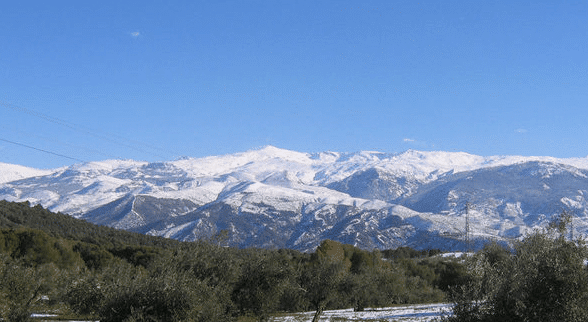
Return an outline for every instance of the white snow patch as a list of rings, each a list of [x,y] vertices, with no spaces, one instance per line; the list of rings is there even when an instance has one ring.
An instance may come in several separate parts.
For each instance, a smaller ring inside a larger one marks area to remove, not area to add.
[[[412,322],[421,322],[434,321],[442,316],[451,314],[451,304],[439,303],[441,304],[424,304],[382,308],[368,309],[362,312],[354,312],[353,309],[339,310],[330,310],[324,311],[319,320],[324,322],[329,321],[337,321],[341,320],[350,321],[377,320]],[[312,320],[315,312],[306,312],[271,318],[270,321],[275,322],[281,322],[308,321]]]
[[[0,184],[28,178],[41,176],[48,175],[54,172],[56,170],[47,170],[31,168],[23,166],[4,163],[0,163]]]

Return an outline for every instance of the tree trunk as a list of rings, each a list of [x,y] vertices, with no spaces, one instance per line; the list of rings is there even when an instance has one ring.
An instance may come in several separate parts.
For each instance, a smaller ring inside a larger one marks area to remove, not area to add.
[[[313,318],[312,322],[318,322],[321,315],[322,315],[324,308],[325,305],[322,304],[318,306],[315,314]]]

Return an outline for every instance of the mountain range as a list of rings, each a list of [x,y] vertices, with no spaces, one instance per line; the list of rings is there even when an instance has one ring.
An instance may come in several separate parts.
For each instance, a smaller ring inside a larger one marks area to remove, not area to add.
[[[368,151],[349,153],[332,152],[304,153],[268,146],[260,149],[235,154],[152,163],[130,160],[108,160],[45,170],[0,163],[0,199],[11,201],[26,201],[100,225],[187,241],[208,238],[236,247],[286,248],[312,252],[323,239],[335,240],[367,249],[388,249],[406,245],[417,249],[432,248],[455,250],[477,247],[490,240],[509,242],[545,227],[554,215],[567,211],[572,215],[572,232],[577,236],[588,234],[588,158],[567,158],[512,156],[478,156],[461,152],[427,152],[411,150],[396,154]]]

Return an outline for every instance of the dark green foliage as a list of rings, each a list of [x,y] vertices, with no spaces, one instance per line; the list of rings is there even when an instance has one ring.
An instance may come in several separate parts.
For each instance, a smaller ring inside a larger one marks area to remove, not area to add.
[[[417,260],[404,258],[395,260],[395,263],[406,271],[406,274],[412,277],[418,277],[426,281],[427,283],[435,286],[444,292],[448,292],[453,287],[464,284],[468,281],[468,273],[466,265],[456,259],[449,258],[447,259],[432,257],[420,259]]]
[[[525,243],[517,245],[515,255],[510,262],[505,263],[503,271],[508,271],[505,282],[495,293],[493,306],[495,316],[513,316],[514,321],[516,316],[520,321],[529,319],[547,321],[588,321],[588,276],[583,261],[588,255],[585,248],[560,238],[553,240],[540,233],[527,238]]]
[[[102,286],[102,280],[94,273],[86,273],[80,275],[73,279],[71,283],[65,288],[63,299],[75,313],[83,315],[95,315],[101,307],[105,299],[105,295]]]
[[[15,260],[6,255],[0,254],[0,317],[5,320],[10,321],[29,321],[31,313],[37,308],[42,306],[42,296],[51,296],[55,295],[55,290],[61,275],[59,270],[54,264],[46,264],[33,267],[27,265],[21,260]]]
[[[347,274],[341,284],[340,289],[343,296],[345,307],[353,307],[355,311],[361,311],[370,306],[375,307],[386,306],[392,304],[392,299],[401,292],[399,286],[405,281],[396,271],[380,267],[371,267],[358,274]]]
[[[54,213],[42,208],[39,204],[33,207],[27,202],[16,203],[0,200],[0,228],[16,228],[20,227],[31,228],[44,231],[50,236],[79,241],[107,248],[111,248],[129,245],[155,246],[163,248],[173,248],[178,246],[181,242],[175,240],[129,232],[92,224],[61,213]]]
[[[565,226],[556,222],[548,233],[536,233],[527,237],[523,241],[516,244],[512,250],[504,249],[497,245],[489,245],[468,262],[472,280],[468,284],[455,289],[453,296],[455,304],[454,317],[448,318],[449,321],[582,321],[588,321],[588,272],[584,262],[588,255],[588,250],[582,241],[572,241],[565,239]]]
[[[104,292],[103,304],[99,308],[98,315],[101,321],[109,322],[128,321],[226,321],[230,319],[219,300],[214,289],[203,282],[193,278],[190,272],[179,268],[173,256],[156,261],[150,271],[145,271],[141,268],[133,269],[127,269],[123,271],[133,271],[131,275],[127,275],[117,283],[111,283],[116,287],[108,287]],[[120,278],[120,270],[116,269],[106,273],[111,280]]]
[[[286,258],[275,252],[259,250],[251,253],[243,264],[241,270],[240,277],[235,285],[232,297],[241,315],[247,315],[251,314],[258,317],[263,320],[269,317],[269,314],[287,306],[286,300],[293,297],[296,298],[296,293],[301,291],[300,287],[296,284],[297,278],[293,265]],[[286,298],[282,303],[282,297]]]
[[[401,259],[396,261],[397,264],[404,269],[409,276],[414,277],[418,277],[433,284],[437,277],[434,270],[423,262],[418,262],[414,260],[406,259]]]
[[[335,300],[337,296],[337,290],[341,282],[343,281],[346,274],[346,269],[343,261],[336,261],[325,259],[320,259],[317,261],[309,264],[304,270],[302,274],[302,286],[312,307],[316,312],[313,322],[318,320],[323,311],[331,301]]]
[[[395,249],[391,249],[383,250],[382,253],[383,257],[389,259],[401,259],[416,258],[429,257],[434,256],[441,253],[440,249],[423,250],[419,251],[406,246],[402,246]]]
[[[220,320],[228,320],[228,316],[234,315],[236,310],[235,305],[231,300],[231,295],[240,273],[239,268],[242,263],[241,259],[237,256],[240,252],[238,250],[217,246],[204,242],[197,242],[195,243],[187,243],[181,248],[175,251],[172,259],[175,264],[176,269],[186,273],[190,278],[195,280],[211,289],[214,296],[210,296],[207,303],[214,303],[204,308],[206,312],[205,316],[225,316],[225,318]]]
[[[17,229],[0,229],[0,251],[11,256],[13,258],[21,259],[24,264],[30,266],[37,266],[50,263],[54,263],[61,268],[72,268],[83,264],[81,259],[73,250],[68,242],[60,238],[52,237],[41,230],[31,229],[19,228]]]
[[[420,273],[410,272],[402,265],[383,260],[379,251],[370,252],[358,249],[349,245],[345,245],[332,241],[324,241],[319,247],[303,271],[301,284],[305,288],[312,309],[316,310],[315,319],[316,321],[324,309],[352,307],[356,310],[362,310],[369,306],[384,306],[400,303],[417,303],[442,301],[445,297],[440,290],[434,288],[432,284],[435,274],[431,268],[419,265],[413,260],[405,259],[405,266],[412,268]],[[428,279],[422,278],[418,275],[428,275]]]
[[[210,241],[181,242],[131,233],[94,225],[60,214],[54,214],[38,206],[30,207],[28,203],[10,203],[0,200],[0,254],[4,263],[1,267],[3,279],[0,285],[0,311],[5,320],[26,320],[33,308],[40,312],[56,307],[92,319],[104,321],[230,321],[243,317],[266,321],[274,312],[317,310],[316,319],[326,309],[353,307],[357,310],[400,303],[418,303],[443,300],[444,295],[435,285],[449,287],[464,271],[449,262],[425,260],[426,254],[406,248],[399,250],[395,260],[383,260],[383,252],[362,250],[330,240],[324,241],[312,255],[290,250],[235,249],[222,246],[225,233],[221,232]],[[41,297],[49,295],[50,301],[41,301]]]
[[[451,289],[460,285],[467,284],[469,280],[468,275],[467,267],[462,263],[455,261],[448,261],[437,261],[432,264],[428,264],[435,270],[436,277],[432,284],[434,285],[444,292],[448,293]]]
[[[123,247],[118,247],[110,249],[110,253],[117,257],[124,259],[130,263],[136,266],[140,265],[146,268],[158,257],[159,257],[163,254],[163,250],[159,248],[152,247],[146,246],[125,246]]]
[[[233,286],[239,278],[241,265],[244,260],[242,257],[247,255],[241,250],[221,247],[201,241],[193,243],[187,243],[176,251],[180,257],[181,267],[192,272],[193,276],[198,279],[204,281],[209,285],[215,287],[222,284]]]
[[[73,246],[73,251],[79,254],[85,264],[87,268],[94,270],[103,268],[109,265],[112,261],[114,257],[113,254],[105,249],[95,245],[81,242],[79,242]]]
[[[370,270],[370,268],[373,268],[377,259],[373,258],[370,253],[363,251],[358,250],[351,255],[350,262],[351,262],[350,273],[355,274],[361,274]]]

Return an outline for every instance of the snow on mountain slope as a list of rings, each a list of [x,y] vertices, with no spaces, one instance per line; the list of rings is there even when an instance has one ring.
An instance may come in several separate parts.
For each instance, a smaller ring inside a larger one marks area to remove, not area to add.
[[[483,157],[465,153],[408,151],[398,154],[367,151],[352,153],[327,152],[303,153],[268,146],[261,149],[228,155],[153,163],[128,160],[109,160],[76,165],[55,170],[38,170],[0,163],[0,198],[12,201],[28,201],[100,224],[152,234],[188,240],[211,236],[222,230],[230,231],[229,243],[236,246],[283,247],[311,250],[323,239],[330,238],[369,248],[388,248],[398,246],[464,248],[464,205],[468,202],[474,204],[470,225],[473,236],[480,238],[508,239],[517,238],[536,228],[544,226],[552,215],[564,209],[572,209],[575,215],[574,225],[580,234],[588,231],[588,204],[584,197],[588,192],[588,158],[561,159],[545,157],[499,156]]]
[[[46,175],[52,172],[52,170],[45,170],[30,168],[18,165],[8,164],[0,162],[0,184],[17,180],[33,177],[41,176]]]

